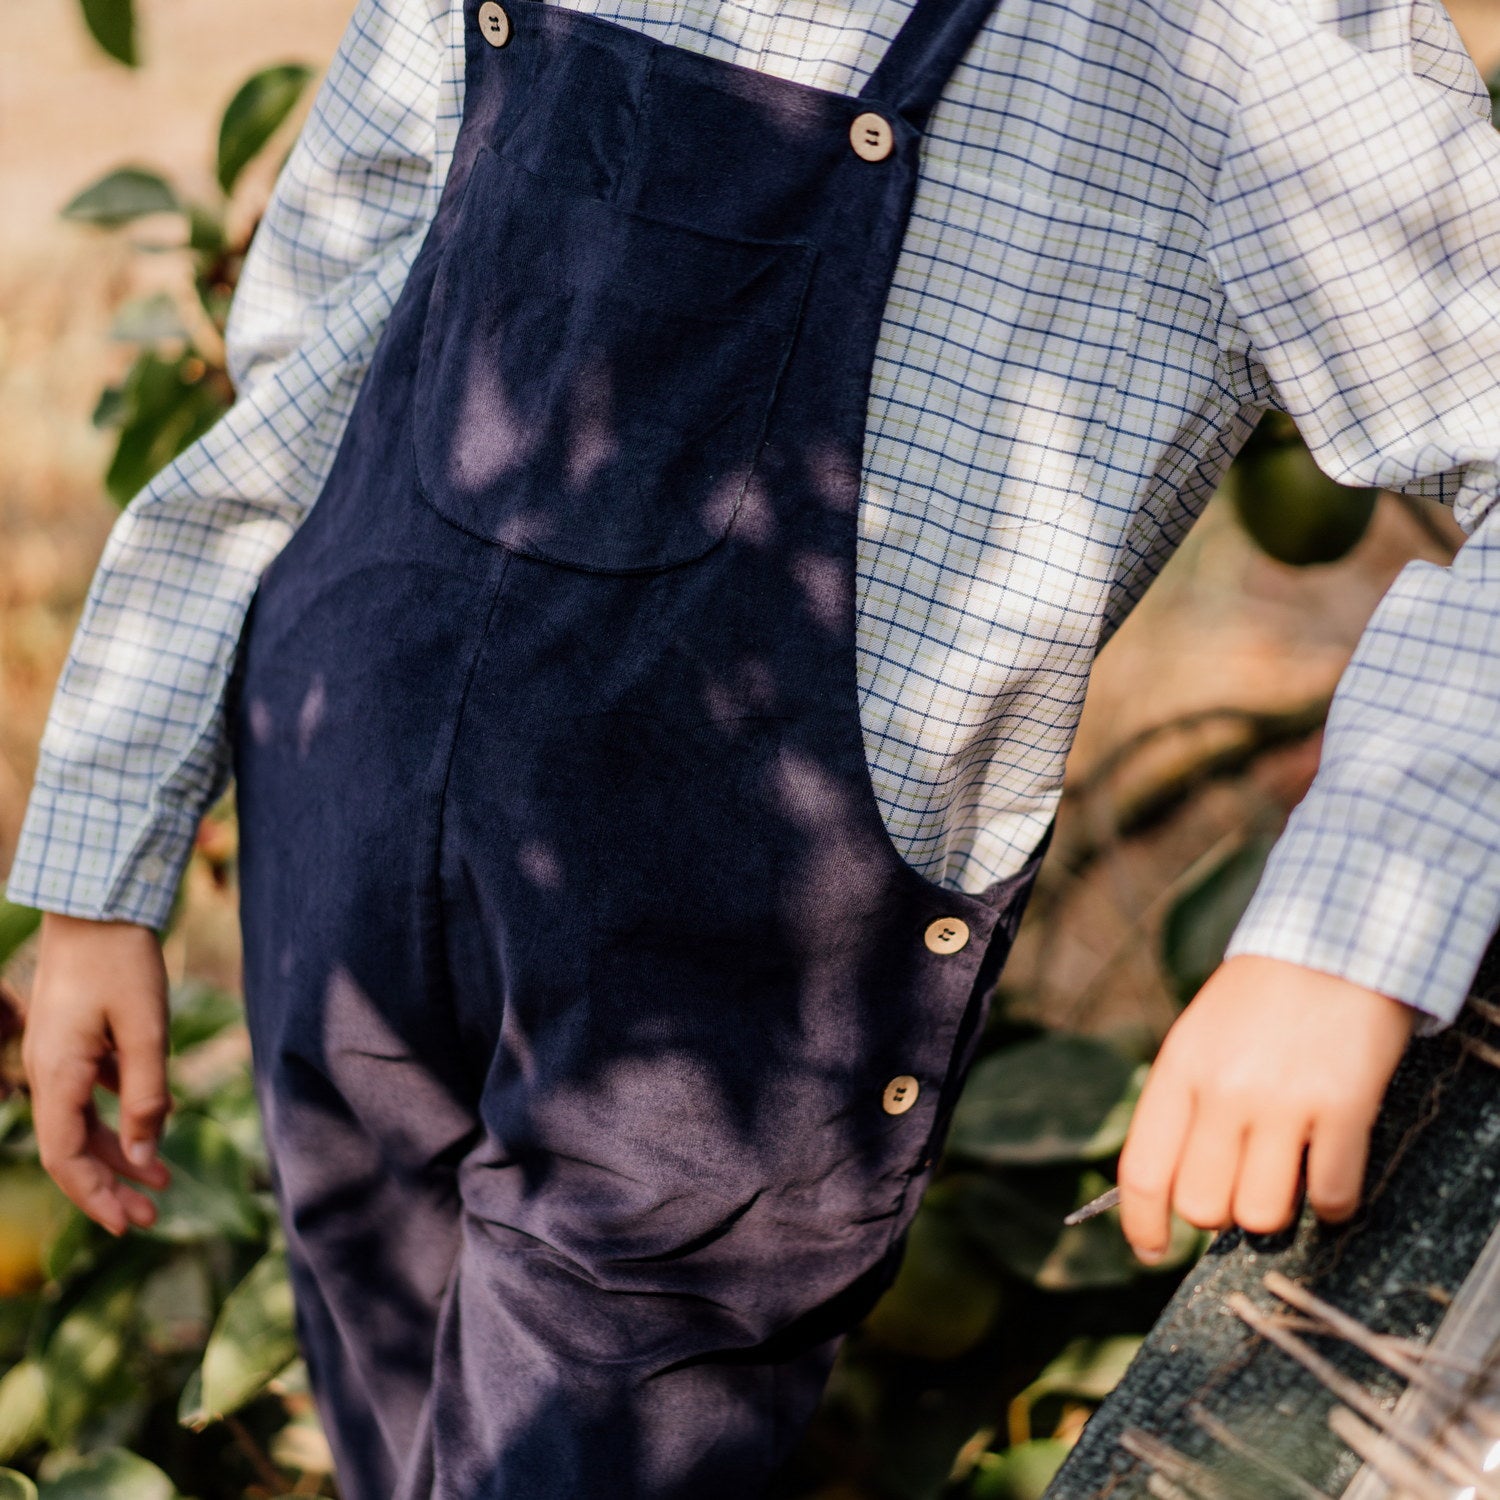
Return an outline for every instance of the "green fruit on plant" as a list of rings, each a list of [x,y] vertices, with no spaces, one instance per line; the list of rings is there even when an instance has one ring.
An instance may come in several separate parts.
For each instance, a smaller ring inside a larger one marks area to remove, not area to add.
[[[1236,460],[1229,491],[1238,518],[1253,540],[1273,559],[1294,566],[1331,563],[1346,555],[1363,537],[1373,514],[1379,490],[1338,484],[1321,471],[1288,418],[1280,413],[1268,413]]]
[[[16,1297],[37,1289],[46,1279],[43,1258],[44,1249],[67,1213],[70,1204],[45,1171],[33,1162],[17,1161],[0,1164],[0,1298]]]

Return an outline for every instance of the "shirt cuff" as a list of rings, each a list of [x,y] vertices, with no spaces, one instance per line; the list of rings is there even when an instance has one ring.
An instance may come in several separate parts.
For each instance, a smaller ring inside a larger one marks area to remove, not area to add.
[[[174,808],[130,809],[111,799],[36,785],[28,804],[4,894],[10,901],[35,908],[99,920],[124,920],[164,932],[196,838],[198,819],[192,812]]]
[[[1500,882],[1484,882],[1435,866],[1405,850],[1390,848],[1366,834],[1333,830],[1309,816],[1316,787],[1294,812],[1226,949],[1225,958],[1243,953],[1272,957],[1331,973],[1410,1005],[1424,1014],[1416,1027],[1418,1035],[1431,1035],[1449,1026],[1465,1004],[1480,963],[1500,923]]]

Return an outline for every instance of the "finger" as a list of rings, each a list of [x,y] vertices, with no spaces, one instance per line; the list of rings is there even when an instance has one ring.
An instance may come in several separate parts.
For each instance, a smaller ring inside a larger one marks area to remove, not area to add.
[[[1320,1218],[1330,1222],[1341,1222],[1351,1217],[1359,1207],[1368,1155],[1371,1120],[1363,1115],[1350,1112],[1329,1112],[1318,1117],[1313,1125],[1307,1160],[1307,1199]]]
[[[33,1119],[41,1164],[62,1191],[80,1210],[117,1236],[127,1228],[127,1216],[115,1190],[115,1177],[89,1150],[87,1111],[91,1108],[95,1071],[92,1061],[80,1053],[38,1063],[31,1078]]]
[[[108,1053],[98,1059],[98,1084],[111,1092],[118,1094],[119,1090],[119,1080],[117,1059],[114,1053]]]
[[[125,1155],[117,1133],[94,1112],[88,1122],[88,1140],[90,1152],[108,1168],[119,1175],[136,1180],[156,1189],[165,1188],[171,1182],[171,1171],[159,1156],[144,1167],[131,1163]]]
[[[137,1177],[142,1172],[123,1158],[116,1134],[99,1116],[96,1106],[91,1102],[85,1113],[85,1127],[89,1154],[109,1172],[110,1189],[128,1220],[139,1227],[146,1227],[153,1223],[157,1215],[156,1205],[142,1193],[115,1178],[115,1174],[123,1170]]]
[[[1160,1259],[1166,1252],[1170,1237],[1170,1205],[1175,1173],[1192,1113],[1192,1094],[1160,1061],[1148,1078],[1134,1114],[1118,1168],[1122,1230],[1137,1256],[1148,1263]]]
[[[1290,1116],[1271,1123],[1258,1123],[1250,1133],[1244,1149],[1233,1194],[1232,1220],[1250,1233],[1269,1234],[1286,1228],[1295,1218],[1301,1189],[1302,1157],[1310,1131],[1309,1122]]]
[[[1242,1115],[1224,1106],[1223,1102],[1198,1097],[1174,1182],[1172,1202],[1179,1216],[1201,1229],[1218,1230],[1232,1223],[1232,1200],[1249,1129]]]
[[[126,1157],[138,1166],[145,1166],[153,1161],[162,1123],[172,1106],[166,1067],[167,1035],[164,1017],[156,1007],[137,1004],[119,1008],[110,1019],[119,1079],[119,1138]]]

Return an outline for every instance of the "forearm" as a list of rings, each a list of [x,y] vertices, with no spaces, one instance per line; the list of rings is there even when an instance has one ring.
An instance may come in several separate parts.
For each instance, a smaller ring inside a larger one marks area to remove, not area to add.
[[[136,496],[115,523],[95,574],[52,704],[7,893],[12,900],[71,915],[164,925],[202,813],[228,782],[229,768],[224,696],[247,606],[261,574],[307,514],[330,467],[359,383],[435,208],[455,113],[446,5],[420,0],[361,0],[252,243],[231,313],[225,344],[240,398],[228,413]]]

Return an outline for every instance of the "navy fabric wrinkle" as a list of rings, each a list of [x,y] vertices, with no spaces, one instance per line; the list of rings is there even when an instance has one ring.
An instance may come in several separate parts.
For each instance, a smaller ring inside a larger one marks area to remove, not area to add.
[[[485,43],[470,0],[464,121],[441,203],[374,356],[325,488],[251,601],[233,706],[247,1017],[310,1376],[348,1500],[761,1500],[814,1408],[843,1334],[890,1284],[1040,860],[978,897],[936,886],[902,859],[879,815],[858,712],[854,597],[864,419],[878,325],[910,208],[924,114],[995,0],[921,0],[863,93],[846,97],[727,65],[539,0],[509,0],[510,41]],[[856,155],[849,130],[862,109],[880,112],[894,143],[883,161]],[[960,920],[968,939],[946,951],[929,929]],[[896,1114],[883,1101],[896,1078],[913,1079]]]

